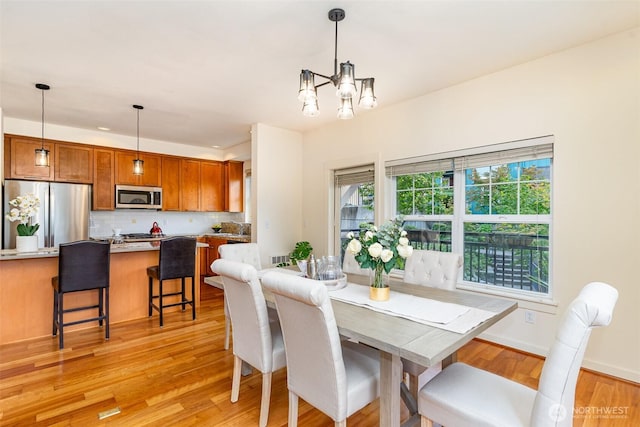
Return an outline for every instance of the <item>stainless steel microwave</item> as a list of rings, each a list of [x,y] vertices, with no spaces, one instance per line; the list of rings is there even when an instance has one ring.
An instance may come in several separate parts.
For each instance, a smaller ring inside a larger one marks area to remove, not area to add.
[[[162,208],[162,188],[156,187],[134,186],[116,185],[116,208],[153,209],[158,210]]]

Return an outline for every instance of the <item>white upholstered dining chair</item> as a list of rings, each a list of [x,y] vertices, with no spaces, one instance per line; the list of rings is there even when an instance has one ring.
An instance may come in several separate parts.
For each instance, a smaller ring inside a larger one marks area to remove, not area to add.
[[[342,271],[347,274],[353,274],[367,276],[370,274],[370,269],[361,268],[359,264],[355,258],[354,254],[348,251],[345,251],[343,260]]]
[[[233,261],[242,262],[253,266],[257,271],[262,269],[261,265],[259,247],[256,243],[237,243],[235,244],[226,244],[218,247],[218,252],[221,258]],[[225,339],[224,346],[225,350],[228,350],[230,346],[231,326],[228,309],[225,296],[224,302],[225,324]]]
[[[346,427],[346,421],[348,417],[374,400],[379,396],[380,380],[380,356],[377,350],[354,342],[346,341],[341,342],[336,322],[326,286],[321,282],[301,277],[269,271],[262,279],[263,286],[274,294],[283,334],[287,359],[287,381],[289,393],[289,406],[288,423],[289,427],[296,427],[298,415],[298,399],[301,398],[333,419],[336,426]]]
[[[406,259],[403,282],[413,284],[448,290],[455,290],[459,271],[463,264],[463,259],[461,255],[457,253],[426,250],[414,250],[411,256]],[[402,359],[403,369],[409,377],[409,391],[415,400],[417,398],[420,380],[420,376],[424,374],[427,368],[409,360]],[[441,370],[441,364],[430,368],[431,374],[425,375],[425,378],[435,374]]]
[[[238,401],[242,365],[243,361],[257,369],[262,373],[262,395],[259,426],[263,427],[267,425],[270,401],[272,372],[282,368],[286,366],[286,356],[280,326],[277,321],[270,321],[261,285],[257,277],[257,270],[252,266],[244,263],[222,259],[213,261],[212,270],[222,276],[226,301],[233,324],[233,345],[234,363],[232,383],[231,402]]]
[[[435,422],[448,427],[467,426],[471,427],[496,426],[568,427],[573,425],[573,411],[577,378],[592,328],[610,324],[618,293],[616,289],[604,283],[594,282],[585,286],[577,297],[566,310],[542,370],[537,391],[506,378],[460,363],[451,364],[424,386],[419,393],[419,412],[422,417],[421,427],[430,427]]]

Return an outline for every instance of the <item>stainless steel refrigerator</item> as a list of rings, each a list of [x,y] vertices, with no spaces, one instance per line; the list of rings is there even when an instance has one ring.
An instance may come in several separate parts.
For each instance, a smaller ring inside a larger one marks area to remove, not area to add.
[[[57,247],[61,243],[89,239],[89,218],[91,202],[91,185],[11,180],[5,180],[4,188],[3,209],[4,226],[3,231],[3,249],[12,249],[16,247],[15,238],[17,234],[17,222],[10,222],[5,218],[10,209],[9,202],[16,197],[31,193],[37,195],[40,200],[40,207],[36,217],[32,219],[32,223],[39,223],[40,227],[36,234],[38,235],[38,247]]]

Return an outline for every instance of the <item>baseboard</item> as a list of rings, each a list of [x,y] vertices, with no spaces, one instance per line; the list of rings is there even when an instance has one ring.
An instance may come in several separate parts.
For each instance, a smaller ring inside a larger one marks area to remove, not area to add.
[[[586,369],[595,373],[607,376],[611,376],[621,380],[636,383],[640,383],[640,372],[638,372],[599,362],[593,360],[585,357],[582,364],[582,368]],[[543,358],[547,355],[548,349],[538,346],[532,345],[526,342],[510,339],[484,332],[478,338],[508,347],[521,351],[537,355]]]

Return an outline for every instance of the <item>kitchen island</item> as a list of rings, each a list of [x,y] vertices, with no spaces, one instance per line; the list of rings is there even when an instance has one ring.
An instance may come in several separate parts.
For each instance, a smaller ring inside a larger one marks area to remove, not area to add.
[[[52,335],[53,297],[51,278],[58,274],[58,250],[54,248],[44,248],[36,252],[18,253],[14,250],[0,250],[0,345],[40,337]],[[110,324],[147,317],[148,313],[148,278],[146,272],[147,267],[158,264],[159,242],[138,242],[112,245],[110,265]],[[79,292],[65,295],[65,307],[71,307],[97,301],[97,292]],[[200,306],[200,275],[197,267],[195,274],[196,292],[196,307]],[[97,322],[81,324],[65,328],[69,330],[97,327]],[[74,315],[86,318],[86,313],[66,313],[65,319],[72,319]],[[179,280],[165,281],[165,286],[179,286]],[[198,242],[197,257],[206,246]]]

